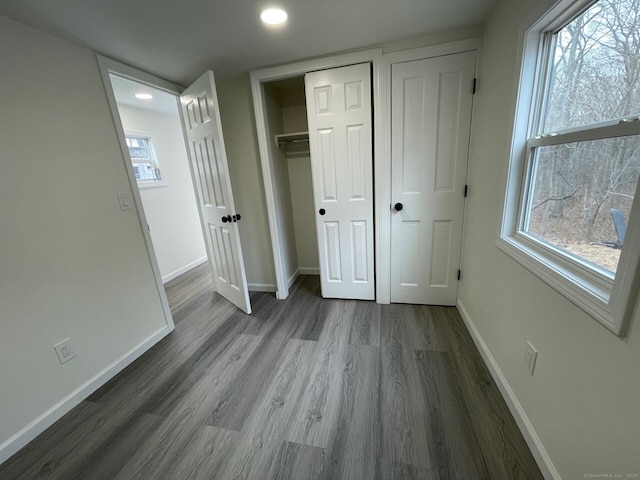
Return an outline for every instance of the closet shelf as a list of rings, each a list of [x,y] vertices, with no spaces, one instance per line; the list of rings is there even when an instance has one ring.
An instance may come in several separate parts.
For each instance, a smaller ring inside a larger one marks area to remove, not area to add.
[[[275,135],[275,141],[277,146],[288,156],[301,156],[309,154],[309,136],[308,132],[296,132],[292,133],[287,133]]]
[[[287,133],[275,135],[275,139],[278,147],[281,147],[289,144],[302,143],[308,143],[309,139],[309,135],[308,132],[297,132],[293,133]]]

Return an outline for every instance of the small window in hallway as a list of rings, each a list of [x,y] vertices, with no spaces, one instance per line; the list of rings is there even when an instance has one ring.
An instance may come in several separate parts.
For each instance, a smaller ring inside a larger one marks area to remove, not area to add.
[[[162,181],[161,172],[154,154],[151,138],[126,134],[126,142],[131,160],[134,174],[139,186],[154,184]]]

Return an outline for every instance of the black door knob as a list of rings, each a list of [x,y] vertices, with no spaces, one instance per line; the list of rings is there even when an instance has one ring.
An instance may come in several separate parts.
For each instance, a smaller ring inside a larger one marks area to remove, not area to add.
[[[403,208],[403,204],[398,202],[394,205],[394,209],[397,211],[401,211]]]
[[[321,215],[325,215],[326,212],[325,209],[321,208],[320,210],[319,208],[319,214]]]
[[[231,222],[232,220],[232,219],[231,215],[226,215],[228,216],[223,216],[221,220],[222,220],[223,223]]]
[[[236,219],[239,221],[241,220],[241,216],[239,213],[235,215]]]

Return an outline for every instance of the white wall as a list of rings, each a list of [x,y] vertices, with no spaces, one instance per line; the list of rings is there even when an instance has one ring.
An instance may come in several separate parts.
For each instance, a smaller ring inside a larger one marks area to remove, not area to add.
[[[122,156],[94,53],[1,17],[0,18],[0,352],[0,462],[20,443],[14,435],[61,402],[137,346],[166,327],[162,306],[135,211],[120,212],[116,192],[130,192]],[[69,336],[78,356],[64,365],[59,364],[52,346]],[[71,397],[70,403],[82,400]]]
[[[283,132],[290,133],[308,131],[308,123],[306,105],[302,104],[303,105],[291,106],[283,106],[282,111]]]
[[[290,183],[290,194],[292,206],[293,224],[295,232],[295,237],[298,269],[304,274],[319,274],[319,263],[316,227],[316,213],[314,204],[311,165],[311,160],[309,156],[287,158]]]
[[[168,281],[192,267],[206,260],[206,250],[202,233],[181,125],[177,109],[175,116],[126,105],[119,105],[118,109],[125,132],[141,132],[152,135],[152,140],[163,181],[166,185],[139,189],[154,248],[160,271],[164,281]]]
[[[316,227],[316,213],[314,205],[311,160],[309,155],[287,157],[293,220],[295,235],[298,268],[304,273],[319,273],[319,263]],[[283,124],[284,132],[299,132],[308,130],[307,114],[305,105],[286,107],[282,109]]]
[[[469,173],[470,190],[463,257],[463,277],[458,298],[522,407],[562,479],[582,479],[588,474],[640,473],[640,344],[639,315],[637,309],[627,337],[622,339],[615,336],[562,296],[495,247],[503,204],[508,158],[515,106],[518,30],[522,20],[543,2],[534,0],[502,0],[486,25],[474,115]],[[522,363],[526,339],[530,340],[539,352],[534,376],[529,375]]]
[[[274,190],[279,233],[280,237],[281,252],[286,278],[293,279],[298,269],[292,201],[290,194],[290,182],[286,155],[275,143],[274,136],[284,132],[282,110],[275,92],[267,86],[265,90],[265,100],[267,120],[267,137],[270,142],[272,163],[271,170],[275,185]]]
[[[382,48],[384,54],[422,47],[442,44],[466,39],[482,37],[484,33],[484,25],[476,25],[449,30],[433,32],[420,36],[393,41],[382,44]]]
[[[249,75],[246,73],[239,76],[227,78],[223,77],[215,77],[220,107],[222,124],[236,209],[242,216],[242,220],[238,223],[245,264],[247,279],[251,288],[271,287],[275,289],[275,274],[263,183],[256,134]]]

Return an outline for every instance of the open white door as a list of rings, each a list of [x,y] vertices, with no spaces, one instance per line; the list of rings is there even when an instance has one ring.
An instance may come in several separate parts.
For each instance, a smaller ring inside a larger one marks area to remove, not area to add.
[[[372,124],[370,63],[308,73],[305,77],[305,83],[314,196],[319,253],[322,297],[360,299],[375,299],[374,268],[372,153]]]
[[[196,188],[200,213],[215,290],[245,312],[251,313],[250,303],[237,222],[241,217],[235,210],[221,125],[218,102],[213,72],[208,71],[182,93],[181,100],[183,119],[189,147],[190,162]]]
[[[464,198],[472,105],[472,89],[475,67],[475,51],[392,65],[392,170],[391,301],[402,303],[456,305],[457,275],[460,259],[464,206]]]

